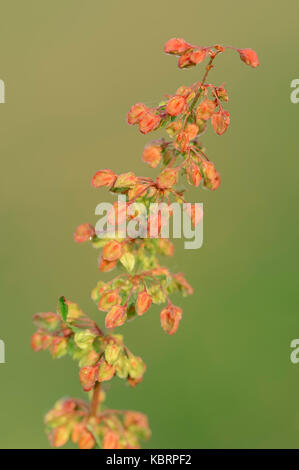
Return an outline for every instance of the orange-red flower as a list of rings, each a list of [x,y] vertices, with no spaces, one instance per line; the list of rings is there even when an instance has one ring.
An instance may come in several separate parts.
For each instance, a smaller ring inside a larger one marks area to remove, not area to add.
[[[179,55],[183,53],[187,50],[193,47],[183,39],[181,38],[172,38],[165,43],[164,48],[164,52],[168,53],[169,54]]]
[[[95,234],[95,230],[93,226],[90,224],[86,223],[78,226],[75,231],[73,236],[75,242],[80,243],[85,242],[92,239],[93,238]]]
[[[138,123],[147,110],[148,108],[142,103],[137,103],[131,107],[127,115],[127,120],[128,124],[133,125]]]
[[[199,120],[207,120],[211,117],[215,110],[216,105],[214,101],[208,99],[204,99],[198,106],[196,112],[196,119]]]
[[[155,129],[159,126],[161,119],[158,115],[155,114],[151,111],[149,111],[144,114],[143,115],[139,121],[139,129],[141,133],[145,134]]]
[[[150,307],[152,303],[152,297],[148,294],[146,290],[144,290],[138,294],[136,304],[136,311],[139,316],[143,315]]]
[[[123,325],[125,322],[127,317],[126,308],[125,306],[117,305],[110,309],[105,319],[105,324],[106,328],[114,328]]]
[[[109,261],[113,261],[117,260],[121,257],[123,252],[123,248],[122,243],[119,242],[115,240],[111,240],[104,246],[102,255],[105,260]]]
[[[98,188],[104,186],[110,187],[113,186],[113,185],[116,180],[117,176],[112,170],[108,169],[103,169],[105,170],[100,170],[94,174],[91,183],[93,187]]]
[[[182,113],[186,108],[186,100],[183,96],[179,95],[174,95],[168,102],[166,106],[166,111],[169,115],[174,116],[176,116]]]
[[[182,309],[178,307],[171,304],[170,304],[162,310],[160,315],[161,325],[164,331],[170,335],[172,335],[177,331],[179,324],[180,321],[182,317]]]
[[[212,116],[211,121],[213,128],[218,135],[222,135],[227,129],[229,125],[230,121],[229,114],[227,111],[220,110]]]
[[[190,60],[195,64],[197,64],[201,62],[205,59],[206,55],[206,49],[196,49],[191,53]]]
[[[156,181],[157,186],[161,189],[171,188],[172,187],[177,183],[178,175],[178,169],[176,168],[165,168],[160,174],[157,178]]]
[[[258,56],[257,55],[255,51],[251,49],[238,49],[238,51],[240,55],[241,60],[248,65],[249,65],[254,68],[258,66],[259,64]]]
[[[162,157],[161,148],[160,146],[156,145],[150,145],[146,147],[145,148],[142,155],[142,160],[146,163],[152,168],[156,168],[160,162]]]

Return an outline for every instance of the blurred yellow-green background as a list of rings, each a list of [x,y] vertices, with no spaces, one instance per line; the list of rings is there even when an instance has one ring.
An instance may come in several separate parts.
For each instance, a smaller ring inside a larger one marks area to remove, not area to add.
[[[185,310],[177,335],[169,338],[160,328],[158,307],[123,328],[128,346],[143,357],[148,367],[143,383],[132,390],[117,378],[113,380],[108,391],[108,406],[144,411],[149,417],[153,435],[147,446],[151,448],[256,448],[299,447],[299,367],[290,362],[290,341],[299,336],[298,301],[298,128],[299,106],[290,102],[290,82],[298,76],[298,2],[250,1],[162,1],[38,0],[0,0],[0,77],[6,84],[6,103],[0,105],[1,197],[1,298],[0,337],[6,344],[6,364],[0,364],[0,448],[48,448],[48,442],[43,427],[43,414],[63,395],[85,397],[79,384],[77,365],[68,358],[53,362],[48,353],[32,353],[29,339],[33,331],[32,315],[37,312],[54,310],[60,294],[74,300],[101,324],[105,315],[97,310],[89,296],[100,275],[97,268],[97,252],[89,246],[74,245],[72,232],[79,223],[97,221],[94,210],[98,203],[107,199],[105,190],[94,191],[89,184],[92,174],[99,169],[109,167],[118,172],[129,170],[152,176],[156,172],[145,167],[140,158],[143,147],[151,137],[141,136],[136,128],[127,126],[125,117],[129,107],[138,100],[153,105],[166,93],[173,93],[180,84],[188,85],[201,78],[203,66],[180,72],[174,58],[163,54],[163,43],[171,37],[180,36],[191,42],[206,45],[218,43],[255,48],[262,65],[256,69],[248,68],[231,50],[219,57],[209,79],[216,84],[225,83],[231,98],[227,108],[231,114],[231,128],[220,138],[210,131],[204,136],[208,152],[222,176],[222,184],[215,193],[198,189],[190,192],[190,200],[205,203],[204,246],[198,251],[184,250],[182,240],[176,243],[177,253],[170,263],[173,270],[183,271],[195,290],[193,297],[175,300]]]

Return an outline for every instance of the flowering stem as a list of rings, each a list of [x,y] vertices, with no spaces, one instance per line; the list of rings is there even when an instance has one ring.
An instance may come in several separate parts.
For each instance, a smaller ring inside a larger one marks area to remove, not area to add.
[[[89,417],[95,417],[97,414],[98,407],[100,398],[101,384],[100,382],[96,382],[94,387],[93,389],[93,393],[91,402],[90,409]]]
[[[206,70],[201,82],[200,81],[200,86],[196,95],[194,98],[192,103],[190,107],[190,112],[192,111],[200,96],[202,88],[206,80],[208,74],[212,67],[212,64],[214,60],[220,51],[218,51],[211,57],[209,62],[207,66],[206,65]]]

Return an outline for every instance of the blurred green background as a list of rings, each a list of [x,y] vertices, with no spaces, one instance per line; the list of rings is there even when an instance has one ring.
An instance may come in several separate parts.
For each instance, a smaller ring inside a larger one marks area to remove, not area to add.
[[[97,221],[94,210],[98,203],[108,198],[105,190],[94,191],[90,185],[91,176],[99,169],[109,167],[118,172],[133,170],[138,174],[155,175],[141,161],[142,146],[154,136],[141,136],[135,127],[128,127],[125,118],[130,105],[140,100],[152,106],[166,93],[173,93],[180,84],[188,85],[202,77],[202,67],[180,72],[175,59],[162,53],[163,44],[171,37],[180,36],[193,43],[206,45],[218,43],[255,48],[262,65],[256,69],[245,66],[233,52],[229,51],[217,59],[216,69],[210,73],[210,81],[220,85],[224,80],[230,96],[231,127],[221,138],[209,131],[204,138],[208,153],[222,176],[222,185],[215,193],[198,189],[190,192],[190,200],[205,203],[204,246],[198,251],[184,250],[182,241],[176,242],[177,252],[170,264],[174,270],[183,271],[195,290],[193,297],[175,300],[185,311],[177,335],[169,338],[160,328],[158,308],[123,328],[128,346],[143,357],[148,367],[143,383],[132,390],[117,378],[113,380],[108,392],[108,406],[144,411],[149,417],[153,435],[147,446],[151,448],[256,448],[299,447],[299,367],[290,362],[290,341],[299,336],[298,305],[298,163],[298,126],[299,106],[290,102],[290,81],[298,77],[298,1],[274,2],[270,0],[245,2],[233,1],[130,1],[102,2],[98,0],[0,1],[0,77],[6,83],[6,104],[0,105],[1,195],[1,297],[0,335],[6,345],[6,364],[0,364],[0,448],[48,448],[48,442],[43,427],[43,414],[63,395],[85,397],[79,384],[77,365],[69,359],[52,361],[48,353],[32,353],[29,339],[33,332],[32,315],[37,312],[54,310],[60,294],[74,300],[101,324],[104,319],[88,296],[100,276],[97,267],[97,252],[89,246],[78,246],[72,242],[72,233],[79,223]]]

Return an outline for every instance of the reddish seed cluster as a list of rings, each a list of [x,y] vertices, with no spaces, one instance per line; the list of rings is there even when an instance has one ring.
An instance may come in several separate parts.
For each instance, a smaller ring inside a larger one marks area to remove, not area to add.
[[[215,85],[208,82],[207,78],[217,56],[229,49],[237,50],[242,61],[254,68],[260,65],[256,53],[251,49],[238,49],[216,45],[207,47],[193,45],[180,38],[172,38],[163,46],[166,53],[178,56],[178,65],[180,69],[192,67],[207,61],[202,79],[189,86],[180,86],[175,93],[164,97],[157,106],[149,107],[139,102],[132,106],[127,115],[128,124],[138,126],[141,133],[146,134],[157,129],[165,129],[168,137],[155,140],[145,145],[141,160],[153,169],[159,168],[155,178],[137,176],[131,171],[119,175],[110,169],[97,171],[90,182],[94,188],[106,187],[112,194],[124,196],[124,200],[114,204],[106,219],[117,230],[112,235],[96,233],[95,228],[86,222],[75,229],[74,240],[79,243],[90,241],[94,247],[101,250],[99,258],[99,270],[103,273],[119,268],[121,273],[109,281],[100,280],[92,292],[91,296],[99,311],[105,314],[106,334],[73,303],[60,298],[57,314],[51,312],[35,315],[34,320],[38,329],[32,338],[32,346],[35,351],[49,349],[54,359],[68,354],[79,361],[79,378],[84,392],[92,391],[91,405],[76,399],[60,400],[45,418],[51,444],[57,447],[64,445],[69,438],[81,448],[130,449],[139,447],[139,438],[147,439],[150,434],[146,417],[142,413],[104,409],[101,385],[117,376],[126,380],[130,386],[135,386],[142,380],[145,370],[145,363],[124,345],[122,336],[114,333],[113,329],[118,328],[128,321],[147,315],[153,304],[163,305],[160,314],[160,324],[167,334],[172,335],[177,331],[182,317],[182,309],[171,301],[171,295],[177,291],[184,296],[193,294],[193,290],[182,273],[172,273],[160,263],[160,256],[172,256],[174,251],[173,244],[166,238],[161,238],[162,231],[172,215],[171,202],[185,203],[182,180],[195,187],[202,185],[205,189],[216,190],[220,184],[220,175],[207,156],[201,137],[208,128],[209,122],[217,135],[224,135],[230,124],[229,112],[223,107],[228,101],[228,94],[223,84]],[[122,224],[137,221],[143,207],[160,202],[166,203],[166,208],[153,214],[144,223],[144,232],[147,236],[130,237],[121,235],[119,228]],[[193,205],[187,205],[187,212],[195,228],[204,215]]]

